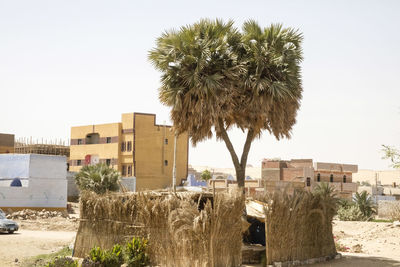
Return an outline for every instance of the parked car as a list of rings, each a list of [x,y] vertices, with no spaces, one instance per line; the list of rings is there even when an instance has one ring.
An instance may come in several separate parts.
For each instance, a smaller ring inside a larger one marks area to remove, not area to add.
[[[5,214],[0,208],[0,232],[7,232],[11,234],[15,231],[18,231],[19,227],[17,223],[14,221],[7,219]]]

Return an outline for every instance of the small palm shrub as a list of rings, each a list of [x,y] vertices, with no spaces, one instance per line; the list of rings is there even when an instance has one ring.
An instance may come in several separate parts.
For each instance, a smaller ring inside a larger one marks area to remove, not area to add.
[[[80,171],[76,174],[75,179],[77,186],[82,190],[89,190],[94,192],[98,194],[103,194],[109,191],[118,191],[119,187],[118,182],[120,178],[120,175],[118,171],[110,167],[105,164],[97,164],[95,165],[89,165],[82,167]]]
[[[148,265],[150,261],[147,252],[148,242],[146,239],[138,238],[134,237],[131,242],[128,242],[125,247],[125,256],[126,258],[125,263],[127,263],[129,267],[139,267]]]
[[[337,213],[339,220],[348,221],[368,221],[372,219],[376,213],[376,206],[373,201],[370,195],[365,191],[359,193],[357,192],[354,196],[352,201],[346,200],[338,200],[338,208]]]
[[[78,262],[73,260],[72,258],[68,257],[61,257],[57,258],[51,262],[45,265],[45,267],[78,267]]]
[[[361,212],[363,216],[364,220],[371,220],[376,213],[376,207],[370,194],[365,191],[363,191],[360,193],[356,192],[355,196],[353,198],[354,201],[356,206],[358,207]]]

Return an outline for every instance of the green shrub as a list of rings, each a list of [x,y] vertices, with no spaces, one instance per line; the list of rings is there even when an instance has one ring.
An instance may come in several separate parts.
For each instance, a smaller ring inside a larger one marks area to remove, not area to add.
[[[45,265],[45,267],[78,267],[78,262],[73,260],[72,258],[68,257],[61,257],[57,258],[51,262]]]
[[[110,167],[105,164],[98,164],[96,165],[90,165],[82,167],[80,171],[75,175],[75,180],[78,187],[82,190],[89,190],[94,192],[98,194],[103,194],[109,191],[118,191],[119,187],[118,182],[120,178],[120,175],[118,171]]]
[[[105,256],[105,251],[103,251],[100,247],[96,247],[96,246],[90,250],[89,255],[89,259],[95,263],[100,263],[104,262]]]
[[[357,205],[351,205],[349,206],[340,206],[337,211],[337,213],[339,220],[344,221],[363,221],[364,219],[364,217]]]
[[[149,264],[149,258],[147,252],[147,242],[149,242],[145,239],[139,238],[134,237],[131,242],[128,242],[125,247],[125,255],[126,259],[125,263],[127,263],[129,267],[136,267],[145,266]]]
[[[110,250],[105,252],[104,259],[104,266],[109,267],[118,267],[124,263],[123,250],[121,246],[122,245],[117,244],[113,246],[114,247]]]
[[[86,261],[82,263],[82,266],[85,267],[99,266],[100,267],[118,267],[120,266],[124,263],[123,250],[120,244],[115,244],[111,250],[102,250],[101,248],[97,247],[92,248],[90,252],[89,253],[89,257],[84,260]]]

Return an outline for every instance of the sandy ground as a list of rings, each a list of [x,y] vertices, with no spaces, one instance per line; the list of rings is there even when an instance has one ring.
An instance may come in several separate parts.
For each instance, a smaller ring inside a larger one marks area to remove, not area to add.
[[[72,231],[36,231],[21,229],[21,230],[12,234],[0,234],[0,240],[2,244],[0,247],[0,266],[17,266],[24,258],[38,255],[51,253],[59,250],[65,246],[69,246],[75,238],[76,232]],[[14,262],[18,259],[17,263]]]
[[[396,227],[391,223],[358,222],[352,222],[334,221],[333,230],[335,236],[337,237],[339,242],[350,248],[350,252],[354,252],[354,246],[361,246],[361,254],[365,254],[373,256],[394,259],[400,261],[400,227]]]

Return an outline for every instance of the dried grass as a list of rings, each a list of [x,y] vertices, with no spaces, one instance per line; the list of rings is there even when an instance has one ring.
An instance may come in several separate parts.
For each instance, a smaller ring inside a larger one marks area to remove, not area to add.
[[[97,245],[107,250],[117,243],[123,243],[133,236],[141,236],[149,239],[149,252],[152,263],[164,266],[241,266],[242,226],[241,217],[243,213],[244,205],[243,195],[239,193],[217,193],[213,202],[209,201],[205,202],[203,209],[199,210],[199,203],[202,198],[197,194],[190,193],[164,194],[149,192],[130,194],[112,194],[101,196],[92,193],[86,192],[81,195],[81,219],[75,245],[75,256],[84,257],[93,246]]]
[[[296,191],[292,194],[278,191],[279,192],[270,193],[263,196],[259,196],[257,199],[266,203],[265,213],[266,215],[266,243],[267,263],[301,260],[326,256],[335,255],[336,251],[332,231],[332,220],[335,213],[335,204],[333,199],[317,196],[305,191]]]

